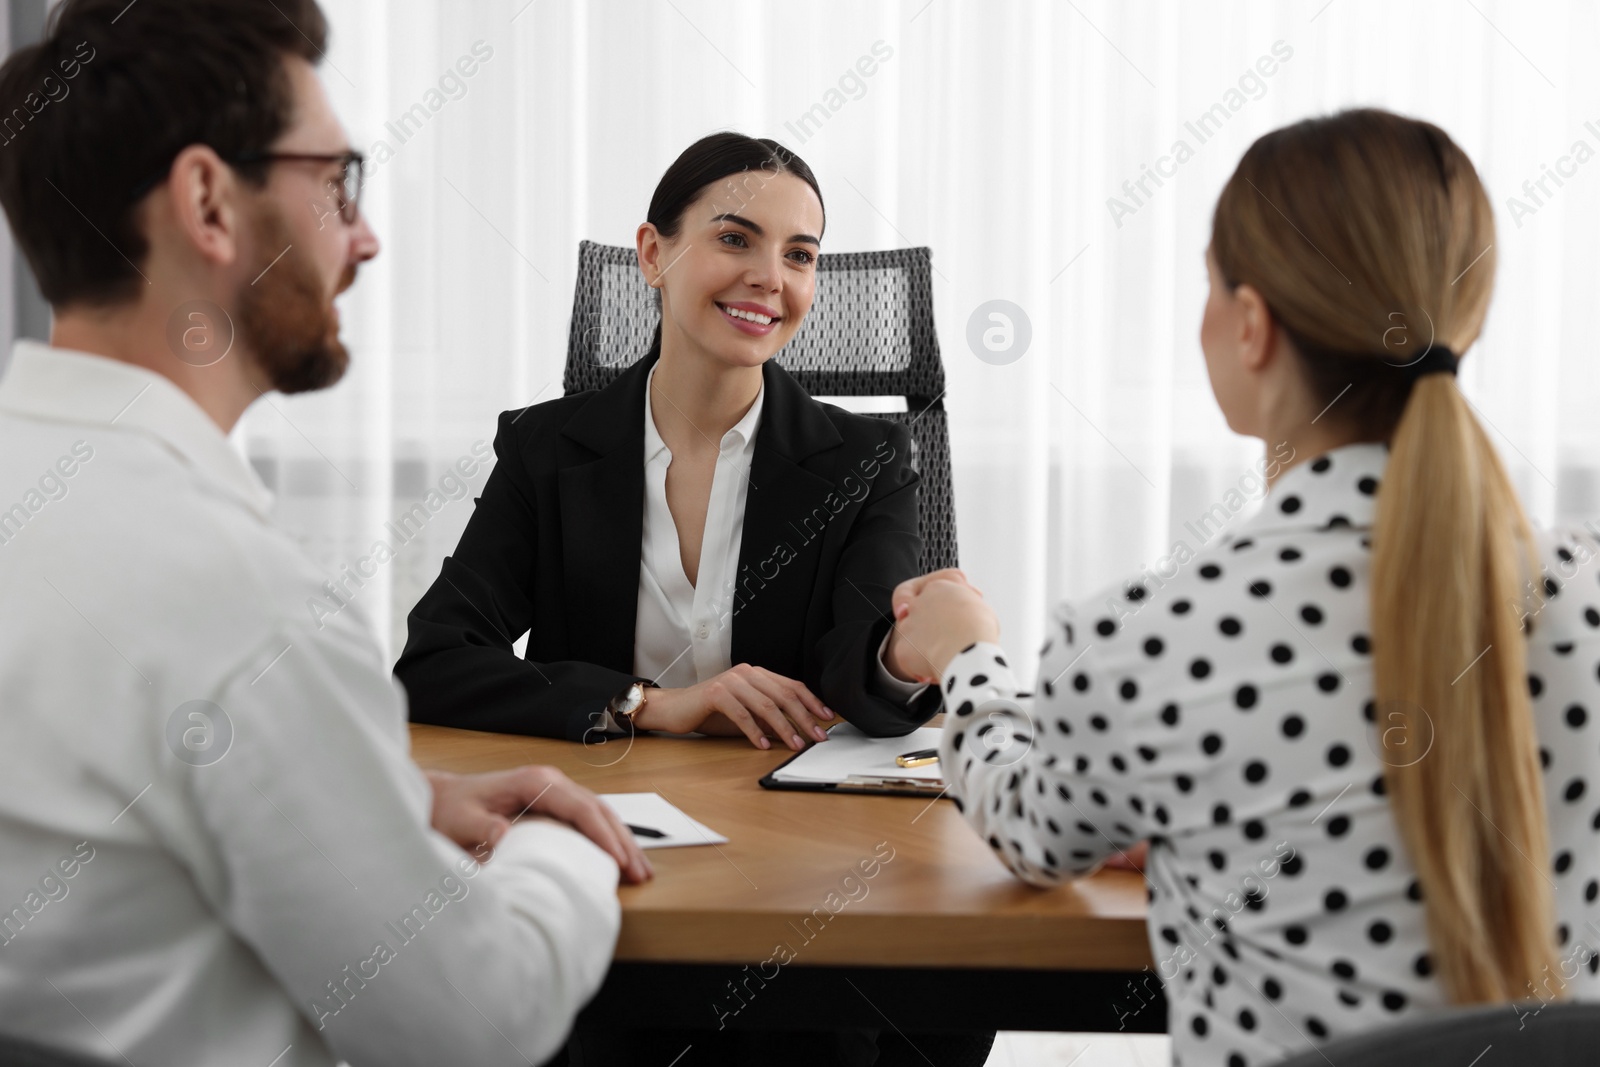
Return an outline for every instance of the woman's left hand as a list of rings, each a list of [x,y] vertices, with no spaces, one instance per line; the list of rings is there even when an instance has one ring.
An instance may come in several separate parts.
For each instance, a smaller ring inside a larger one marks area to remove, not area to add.
[[[950,661],[962,650],[979,641],[994,643],[1000,638],[998,620],[980,592],[958,571],[943,571],[908,580],[897,587],[893,595],[895,623],[888,649],[891,671],[927,684],[937,684]]]
[[[1105,861],[1102,866],[1106,869],[1121,869],[1143,872],[1146,866],[1149,846],[1148,841],[1141,841],[1126,850],[1120,850]]]

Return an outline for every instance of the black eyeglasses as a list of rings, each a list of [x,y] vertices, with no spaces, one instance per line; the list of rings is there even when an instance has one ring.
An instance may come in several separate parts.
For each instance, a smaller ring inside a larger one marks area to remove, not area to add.
[[[365,156],[354,150],[331,154],[260,152],[246,152],[229,158],[225,161],[236,165],[260,163],[295,162],[341,163],[339,178],[329,184],[334,186],[333,193],[338,200],[339,216],[345,224],[354,224],[359,214],[359,202],[364,183]],[[166,172],[162,171],[136,186],[130,194],[132,200],[138,200],[167,178]]]
[[[232,157],[228,162],[237,164],[291,162],[340,163],[341,168],[338,178],[330,183],[338,200],[340,219],[347,224],[355,224],[359,214],[359,201],[363,187],[365,158],[363,154],[354,150],[336,154],[249,152]]]

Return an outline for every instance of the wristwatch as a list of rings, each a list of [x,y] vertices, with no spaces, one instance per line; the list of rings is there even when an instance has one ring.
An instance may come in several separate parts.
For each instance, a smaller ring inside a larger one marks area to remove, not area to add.
[[[619,730],[632,731],[635,718],[645,705],[645,690],[647,686],[645,682],[633,682],[624,690],[612,698],[607,707],[613,726]],[[629,725],[622,727],[624,721]]]

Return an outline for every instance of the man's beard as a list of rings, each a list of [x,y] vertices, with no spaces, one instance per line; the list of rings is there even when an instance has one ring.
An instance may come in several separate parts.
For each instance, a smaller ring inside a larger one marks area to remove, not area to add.
[[[237,304],[240,339],[273,390],[288,394],[319,390],[337,383],[347,368],[350,355],[338,335],[338,320],[311,263],[305,257],[289,254],[267,268],[254,283],[244,287]],[[289,229],[280,213],[267,207],[256,217],[253,228],[256,244],[264,257],[275,256],[292,243]],[[356,270],[350,265],[341,279],[339,292],[351,285]]]

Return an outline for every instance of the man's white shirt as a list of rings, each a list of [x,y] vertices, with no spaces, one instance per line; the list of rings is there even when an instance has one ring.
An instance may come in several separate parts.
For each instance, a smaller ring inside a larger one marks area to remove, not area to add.
[[[20,341],[0,388],[0,587],[6,594],[0,645],[5,731],[0,760],[0,1010],[5,1031],[139,1065],[244,1064],[278,1067],[331,1064],[538,1063],[553,1053],[605,974],[620,924],[614,861],[571,828],[524,816],[482,865],[429,827],[430,787],[409,758],[404,699],[356,607],[317,619],[306,609],[326,578],[269,519],[271,495],[200,407],[165,377],[121,362]]]

